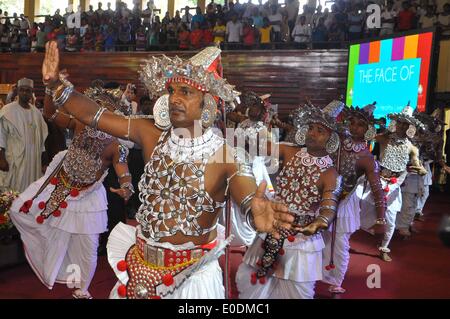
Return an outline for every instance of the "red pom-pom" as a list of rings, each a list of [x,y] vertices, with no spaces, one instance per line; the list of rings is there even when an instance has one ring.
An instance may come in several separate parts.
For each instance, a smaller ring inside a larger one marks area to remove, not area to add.
[[[121,297],[126,297],[127,293],[127,289],[125,285],[120,285],[118,288],[118,295]]]
[[[256,263],[256,265],[260,267],[261,265],[262,267],[262,261],[259,259]]]
[[[44,217],[40,215],[38,217],[37,215],[36,221],[38,224],[42,224],[44,221]]]
[[[279,255],[281,255],[281,256],[285,254],[285,251],[282,247],[279,251]]]
[[[28,200],[24,202],[24,206],[29,209],[29,207],[30,209],[33,203],[33,200],[29,199],[31,200]]]
[[[392,184],[396,184],[397,182],[397,178],[395,177],[391,177],[390,180],[391,185]]]
[[[325,266],[325,269],[328,271],[332,270],[331,269],[330,265],[326,265],[328,266]]]
[[[287,238],[289,242],[294,242],[295,240],[295,236],[291,235],[290,234]]]
[[[117,268],[119,271],[123,271],[122,272],[127,270],[127,262],[124,260],[122,260],[118,262],[117,264]]]
[[[77,197],[79,195],[79,191],[78,190],[74,188],[74,190],[73,188],[70,192],[70,196],[75,197]]]
[[[52,177],[50,181],[51,184],[53,185],[57,185],[58,183],[58,178],[56,177]]]
[[[388,201],[388,197],[386,196],[384,196],[384,201],[387,202]]]
[[[255,275],[255,277],[252,276],[250,281],[252,285],[255,285],[257,283],[257,279]]]
[[[61,216],[61,211],[60,210],[56,210],[51,214],[55,217],[57,217]]]
[[[65,209],[65,207],[66,209],[68,205],[66,201],[62,201],[64,202],[61,202],[60,207],[61,208]]]
[[[172,275],[173,274],[167,273],[169,274],[164,275],[162,279],[162,281],[166,286],[170,286],[174,283],[174,279]]]
[[[331,264],[329,265],[330,269],[335,269],[335,265],[333,264]]]
[[[44,209],[46,205],[47,204],[43,201],[41,201],[40,203],[39,201],[38,208],[40,209]]]
[[[157,295],[153,296],[151,296],[150,299],[161,299],[161,297]]]
[[[266,282],[266,278],[265,277],[261,277],[260,279],[259,277],[259,283],[261,284],[265,284]]]
[[[27,214],[29,212],[29,208],[26,207],[24,203],[24,206],[23,204],[19,211],[25,214]]]
[[[387,186],[383,189],[385,193],[388,193],[390,189],[389,190],[389,186]]]

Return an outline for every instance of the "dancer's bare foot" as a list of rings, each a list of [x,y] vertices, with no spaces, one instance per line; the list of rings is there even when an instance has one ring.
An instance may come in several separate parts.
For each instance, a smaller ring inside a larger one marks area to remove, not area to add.
[[[78,290],[73,291],[72,296],[74,299],[93,299],[93,298],[88,291],[84,292],[81,291],[81,289],[76,289]]]
[[[337,294],[342,294],[346,292],[346,289],[342,288],[343,287],[331,285],[328,290],[329,290],[330,293]]]
[[[387,252],[380,251],[380,257],[383,261],[387,262],[391,262],[392,260],[392,259],[388,254]]]

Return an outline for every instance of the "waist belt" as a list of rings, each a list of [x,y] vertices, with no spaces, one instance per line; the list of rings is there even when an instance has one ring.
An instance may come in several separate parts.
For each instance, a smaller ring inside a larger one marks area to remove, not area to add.
[[[380,173],[381,177],[388,178],[394,177],[398,177],[401,176],[402,172],[394,172],[386,168],[382,167],[381,166],[381,171]]]
[[[215,247],[217,243],[216,241],[203,245],[198,246],[194,249],[176,250],[176,251],[164,248],[154,246],[147,244],[145,240],[138,237],[136,242],[139,254],[144,261],[151,265],[159,267],[172,267],[181,265],[195,261],[199,259],[207,252]]]

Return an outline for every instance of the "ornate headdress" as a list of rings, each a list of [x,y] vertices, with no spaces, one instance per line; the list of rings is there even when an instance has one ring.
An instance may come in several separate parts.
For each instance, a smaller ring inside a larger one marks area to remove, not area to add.
[[[396,122],[405,122],[409,124],[409,127],[406,133],[409,138],[413,138],[417,130],[417,129],[424,130],[425,126],[417,119],[413,115],[413,110],[409,102],[400,113],[394,113],[388,114],[388,118],[392,120],[388,127],[388,131],[395,132],[396,128]]]
[[[296,121],[298,125],[301,125],[296,134],[295,141],[300,145],[304,145],[308,128],[308,124],[316,123],[324,126],[331,130],[332,134],[327,144],[327,153],[333,153],[339,148],[339,139],[338,132],[341,128],[336,119],[343,109],[345,105],[340,101],[334,100],[322,109],[311,104],[304,105],[299,111],[295,120],[294,121],[294,126]]]
[[[147,60],[140,73],[140,78],[149,92],[150,98],[159,97],[154,108],[155,122],[161,129],[166,129],[170,126],[170,122],[168,110],[168,95],[164,94],[168,84],[172,82],[185,83],[205,93],[205,107],[209,109],[209,113],[215,112],[214,107],[217,107],[215,100],[220,99],[230,104],[238,97],[240,93],[222,77],[222,73],[220,57],[221,50],[216,47],[208,47],[203,50],[188,60],[184,60],[176,56],[172,58],[162,55],[161,57],[153,56]],[[202,114],[202,121],[212,124],[214,120],[215,114],[205,114]]]
[[[445,122],[441,120],[442,114],[441,116],[442,112],[440,109],[437,109],[430,115],[423,112],[414,112],[414,117],[418,120],[425,125],[428,130],[434,133],[438,133],[442,131],[443,126],[446,126]]]
[[[345,109],[344,112],[346,117],[350,117],[357,116],[357,117],[362,119],[367,123],[368,127],[368,128],[365,134],[364,138],[367,142],[375,138],[376,134],[376,130],[374,126],[375,121],[376,121],[373,114],[376,107],[376,102],[372,102],[374,103],[366,105],[362,108],[356,107],[351,106],[351,107]]]
[[[124,109],[124,105],[121,103],[121,99],[123,92],[120,88],[112,89],[105,89],[97,86],[95,87],[90,87],[84,91],[84,95],[95,101],[96,103],[103,107],[105,107],[109,110],[115,112],[113,111],[119,110],[123,114],[127,115]]]

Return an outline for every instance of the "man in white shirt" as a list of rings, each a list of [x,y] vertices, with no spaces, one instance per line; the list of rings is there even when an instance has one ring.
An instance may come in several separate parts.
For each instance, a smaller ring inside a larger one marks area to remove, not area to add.
[[[434,13],[434,9],[433,6],[427,6],[426,10],[426,14],[420,17],[419,22],[420,29],[421,28],[429,28],[434,27],[437,23],[437,17]]]
[[[241,22],[237,20],[237,14],[233,14],[232,19],[232,20],[227,23],[226,26],[226,38],[228,43],[233,44],[229,46],[229,49],[236,49],[237,45],[236,44],[241,42],[241,38],[243,33],[243,26]]]
[[[306,22],[306,17],[303,15],[298,18],[298,21],[293,30],[291,35],[294,39],[295,45],[296,43],[296,48],[301,49],[306,49],[310,41],[312,32],[310,27]]]
[[[288,0],[286,5],[285,10],[287,12],[288,16],[288,21],[289,29],[292,30],[293,30],[294,27],[298,16],[299,10],[299,5],[300,5],[298,0]]]
[[[156,7],[153,2],[154,1],[150,1],[148,2],[147,3],[147,7],[146,9],[142,11],[143,23],[144,27],[150,28],[152,24],[154,15],[154,11],[156,8]]]
[[[438,15],[438,24],[442,30],[442,35],[450,35],[450,3],[446,3],[444,6],[444,12]]]
[[[24,78],[18,81],[18,100],[4,106],[0,111],[0,188],[14,190],[20,192],[24,191],[28,186],[42,176],[42,160],[41,156],[45,151],[45,147],[44,143],[48,134],[48,129],[41,113],[32,103],[33,89],[33,81],[29,79]]]
[[[191,28],[191,24],[193,16],[189,13],[190,8],[188,7],[190,6],[185,6],[185,14],[182,16],[181,21],[182,23],[186,24],[186,25],[189,31]]]
[[[281,41],[280,36],[281,29],[282,15],[278,12],[278,8],[277,5],[271,5],[271,13],[268,17],[270,23],[273,27],[274,38],[274,42],[279,42]]]
[[[394,30],[395,20],[397,16],[397,12],[393,7],[394,4],[392,0],[387,1],[387,6],[383,11],[381,15],[381,25],[380,36],[392,34]]]

